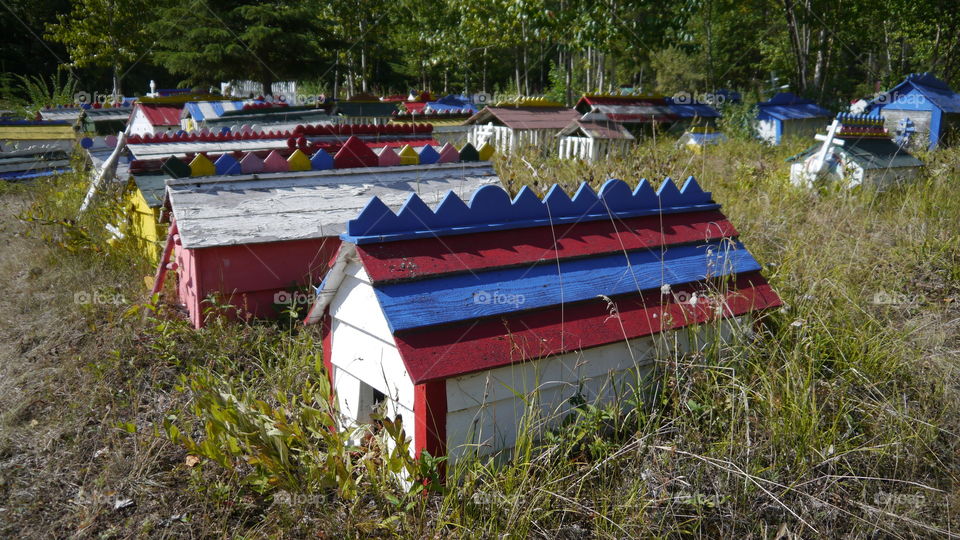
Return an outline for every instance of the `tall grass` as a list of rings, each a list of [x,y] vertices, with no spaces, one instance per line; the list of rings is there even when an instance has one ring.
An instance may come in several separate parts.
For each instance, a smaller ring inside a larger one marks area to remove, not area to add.
[[[47,247],[24,257],[45,258],[53,282],[65,287],[118,286],[130,300],[123,306],[62,306],[63,323],[99,329],[82,362],[63,360],[64,369],[81,372],[84,388],[63,390],[64,419],[109,426],[109,453],[99,475],[67,476],[88,494],[117,484],[137,495],[137,507],[118,521],[116,510],[91,503],[63,505],[52,485],[40,497],[63,515],[49,524],[24,514],[3,532],[25,523],[52,534],[182,533],[248,535],[538,537],[754,536],[773,537],[947,537],[954,531],[958,445],[958,296],[960,289],[960,200],[955,191],[960,151],[948,149],[924,157],[929,165],[918,182],[880,193],[872,190],[808,192],[791,186],[784,159],[807,145],[797,140],[775,148],[734,140],[695,155],[664,140],[641,143],[628,158],[594,165],[529,155],[497,159],[496,167],[509,190],[529,185],[541,192],[556,181],[570,190],[584,179],[596,188],[609,176],[627,180],[697,177],[704,189],[711,190],[787,305],[738,338],[687,354],[661,354],[653,387],[625,407],[577,402],[564,422],[530,414],[514,455],[499,460],[465,459],[448,465],[446,487],[437,482],[442,466],[434,459],[414,464],[395,451],[402,427],[383,419],[381,432],[339,437],[323,428],[338,421],[317,363],[317,332],[292,323],[243,323],[217,319],[195,332],[168,303],[152,311],[139,291],[148,268],[130,265],[136,254],[122,241],[108,246],[102,224],[115,218],[118,198],[102,197],[97,209],[78,223],[71,220],[85,187],[82,177],[64,177],[37,185],[23,231],[48,241]],[[104,444],[91,434],[57,446],[65,464]],[[37,428],[10,420],[0,426],[0,454]],[[97,416],[80,406],[86,399],[110,410]],[[0,488],[0,506],[9,506],[16,489]],[[395,482],[397,471],[417,482]]]

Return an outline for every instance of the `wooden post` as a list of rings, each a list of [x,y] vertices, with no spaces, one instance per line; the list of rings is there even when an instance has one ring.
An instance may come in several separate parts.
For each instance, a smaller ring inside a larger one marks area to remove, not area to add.
[[[414,390],[415,435],[414,439],[415,455],[418,459],[425,449],[431,456],[446,456],[446,425],[447,407],[446,384],[443,380],[416,385]]]
[[[151,300],[162,291],[166,273],[168,269],[168,262],[172,253],[175,241],[175,237],[178,233],[175,221],[169,227],[164,250],[159,261],[151,293]]]
[[[116,168],[121,153],[126,146],[127,136],[125,132],[118,132],[116,147],[104,163],[101,169],[93,181],[83,201],[79,210],[79,214],[83,214],[93,199],[101,183],[108,178],[115,178]]]

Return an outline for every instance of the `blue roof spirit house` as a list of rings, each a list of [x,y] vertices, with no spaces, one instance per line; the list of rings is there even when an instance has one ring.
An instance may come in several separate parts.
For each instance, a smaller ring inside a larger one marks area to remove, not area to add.
[[[867,107],[870,115],[884,115],[885,125],[892,135],[909,137],[908,146],[912,148],[920,148],[933,149],[943,142],[946,134],[960,126],[960,94],[955,93],[946,83],[929,73],[916,73],[910,75],[902,82],[887,92],[876,97]]]
[[[769,101],[758,103],[757,130],[759,138],[771,144],[779,145],[785,136],[797,136],[808,137],[813,135],[826,124],[830,122],[833,113],[810,100],[788,92],[775,94]]]

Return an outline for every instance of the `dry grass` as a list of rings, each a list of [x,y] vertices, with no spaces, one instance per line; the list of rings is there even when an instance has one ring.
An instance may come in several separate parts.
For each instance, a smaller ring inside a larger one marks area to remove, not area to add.
[[[660,536],[946,537],[955,529],[958,469],[960,270],[960,198],[953,187],[960,169],[960,151],[948,150],[929,156],[928,174],[917,183],[887,192],[806,192],[790,187],[783,159],[804,146],[803,140],[778,149],[734,141],[696,157],[665,142],[641,145],[630,159],[595,166],[535,158],[502,160],[496,164],[507,186],[591,183],[596,187],[609,176],[630,180],[694,175],[720,202],[789,308],[771,317],[768,334],[698,357],[681,358],[663,368],[662,392],[626,418],[601,409],[583,409],[572,425],[503,464],[464,463],[447,493],[411,497],[396,486],[361,478],[357,497],[343,498],[332,488],[289,494],[249,483],[256,469],[243,465],[227,470],[206,459],[189,467],[186,451],[164,434],[171,418],[198,437],[197,382],[264,400],[280,411],[278,396],[297,394],[315,363],[316,332],[285,323],[244,325],[217,322],[195,333],[170,308],[148,317],[130,307],[144,301],[142,276],[151,269],[132,265],[132,250],[122,244],[105,249],[101,221],[109,215],[109,203],[77,225],[56,221],[73,215],[84,187],[82,179],[65,177],[29,185],[0,186],[0,230],[8,240],[0,271],[5,287],[0,304],[0,537],[262,536],[456,536],[627,537]],[[120,304],[77,305],[76,291],[123,296]],[[904,301],[896,304],[875,303],[878,293]],[[22,214],[49,219],[24,222],[15,217]],[[134,503],[115,510],[117,500]]]

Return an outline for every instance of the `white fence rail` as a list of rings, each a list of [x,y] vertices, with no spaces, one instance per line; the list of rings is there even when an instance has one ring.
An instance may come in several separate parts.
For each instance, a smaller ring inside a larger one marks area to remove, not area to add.
[[[239,97],[243,97],[264,95],[263,84],[259,82],[245,80],[247,81],[232,81],[221,84],[221,91],[226,96]],[[284,100],[292,105],[297,104],[297,83],[294,81],[287,81],[283,82],[275,82],[271,84],[271,90],[270,94],[276,98],[283,96]]]
[[[560,138],[559,147],[559,158],[564,159],[579,159],[590,162],[628,154],[632,141],[618,139],[614,140],[600,139],[592,139],[588,137],[565,136]]]
[[[557,130],[551,129],[514,129],[504,126],[496,126],[491,123],[484,125],[473,125],[468,134],[468,141],[478,148],[485,143],[489,143],[502,155],[509,154],[524,146],[534,146],[551,155],[557,148]]]

